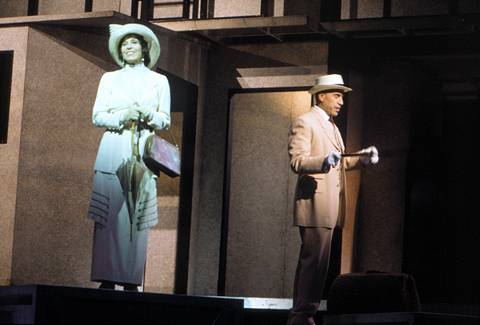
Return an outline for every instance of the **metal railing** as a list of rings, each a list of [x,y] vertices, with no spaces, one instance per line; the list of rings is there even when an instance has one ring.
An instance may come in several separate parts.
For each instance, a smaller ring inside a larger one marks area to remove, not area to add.
[[[143,20],[164,19],[205,19],[214,18],[215,0],[183,0],[179,1],[165,0],[132,0],[132,16]],[[260,0],[260,11],[259,16],[273,16],[273,0]],[[158,15],[163,9],[170,12],[174,10],[176,6],[179,14],[175,16],[169,15]]]
[[[147,21],[161,19],[201,19],[220,18],[215,16],[215,0],[131,0],[131,11],[130,15],[136,18]],[[343,15],[343,19],[353,20],[357,20],[371,17],[360,17],[359,12],[366,3],[358,0],[350,0],[347,2],[340,0],[320,0],[320,12],[317,14],[321,21],[337,21],[342,20],[342,9],[344,9]],[[383,0],[375,11],[379,13],[375,18],[383,18],[400,17],[407,16],[392,12],[396,0]],[[453,16],[459,14],[460,8],[460,0],[447,0],[441,3],[443,7],[442,14]],[[260,12],[255,16],[268,17],[273,16],[274,0],[259,0]],[[39,10],[39,2],[42,0],[28,0],[27,15],[37,15]],[[84,5],[84,12],[90,12],[93,10],[93,4],[94,0],[85,0]],[[342,8],[342,4],[348,6],[348,8]],[[305,13],[305,15],[310,15],[313,13]]]

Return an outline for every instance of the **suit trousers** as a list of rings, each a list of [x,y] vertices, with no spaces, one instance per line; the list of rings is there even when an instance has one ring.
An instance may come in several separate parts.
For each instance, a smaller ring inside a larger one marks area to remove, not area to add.
[[[321,227],[304,227],[300,226],[299,230],[302,242],[295,277],[294,285],[293,304],[288,321],[288,325],[305,324],[308,317],[312,317],[316,312],[320,305],[327,276],[332,241],[333,229]]]

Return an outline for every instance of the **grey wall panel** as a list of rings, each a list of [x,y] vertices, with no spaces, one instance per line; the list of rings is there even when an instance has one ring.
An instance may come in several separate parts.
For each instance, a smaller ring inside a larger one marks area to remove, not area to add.
[[[13,51],[12,79],[11,83],[8,128],[8,136],[7,143],[0,144],[0,191],[1,202],[0,209],[0,285],[6,285],[10,284],[13,253],[13,246],[15,215],[15,211],[17,196],[18,164],[18,160],[20,149],[20,142],[24,96],[23,95],[25,81],[26,59],[26,48],[28,31],[28,27],[13,27],[0,30],[0,51]]]
[[[290,169],[287,149],[288,139],[288,130],[292,117],[309,109],[310,97],[307,92],[271,92],[261,93],[236,94],[231,101],[231,145],[228,247],[226,278],[226,295],[257,297],[290,297],[292,293],[293,276],[298,253],[299,241],[296,228],[292,227],[292,206],[293,194],[296,178]]]

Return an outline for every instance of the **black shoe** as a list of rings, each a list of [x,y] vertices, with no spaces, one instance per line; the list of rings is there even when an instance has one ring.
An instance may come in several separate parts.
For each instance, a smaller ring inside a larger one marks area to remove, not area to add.
[[[113,289],[111,290],[115,289],[115,283],[108,281],[102,281],[99,287],[101,289]]]
[[[125,291],[129,291],[138,292],[138,286],[134,284],[126,284],[123,286]]]

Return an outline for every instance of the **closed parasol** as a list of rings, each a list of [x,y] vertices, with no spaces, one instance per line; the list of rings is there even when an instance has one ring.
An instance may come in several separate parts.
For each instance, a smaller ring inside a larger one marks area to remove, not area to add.
[[[130,240],[132,240],[133,232],[133,226],[136,225],[138,230],[142,230],[155,225],[158,221],[156,205],[156,180],[154,175],[144,163],[139,153],[139,139],[137,123],[133,122],[130,129],[131,135],[132,155],[121,164],[116,173],[121,185],[129,213],[130,229]]]

